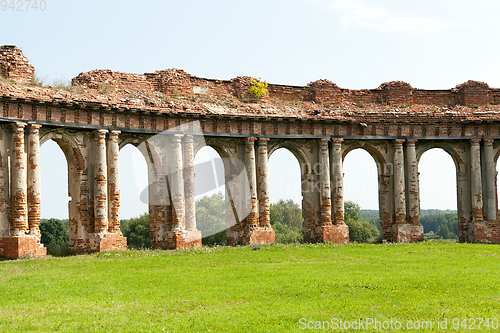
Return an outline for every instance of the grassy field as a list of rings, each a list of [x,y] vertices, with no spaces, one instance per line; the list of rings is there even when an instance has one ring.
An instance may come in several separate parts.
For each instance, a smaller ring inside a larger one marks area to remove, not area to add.
[[[322,327],[343,321],[366,324],[376,320],[387,326],[393,320],[393,329],[374,330],[373,325],[364,331],[408,331],[406,324],[427,326],[423,331],[469,331],[470,326],[454,328],[455,319],[488,318],[491,332],[496,320],[500,320],[500,247],[496,245],[462,244],[443,242],[424,242],[415,244],[346,245],[340,246],[329,244],[265,246],[257,250],[247,247],[230,248],[226,247],[179,251],[134,251],[102,253],[61,258],[26,259],[0,262],[0,331],[44,332],[302,332],[310,328]],[[448,329],[438,329],[437,323],[447,320]]]

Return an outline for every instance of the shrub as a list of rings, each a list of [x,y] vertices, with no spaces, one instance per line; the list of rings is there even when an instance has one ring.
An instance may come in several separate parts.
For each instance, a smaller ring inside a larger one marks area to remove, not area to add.
[[[257,99],[267,94],[268,90],[267,89],[268,85],[266,81],[261,81],[261,79],[257,80],[256,80],[250,77],[251,85],[248,91],[251,96],[256,99]]]

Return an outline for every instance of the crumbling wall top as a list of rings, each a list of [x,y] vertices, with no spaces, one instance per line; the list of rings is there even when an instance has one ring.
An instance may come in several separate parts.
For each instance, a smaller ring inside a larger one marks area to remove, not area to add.
[[[21,83],[30,82],[34,76],[35,69],[29,62],[28,58],[24,55],[22,51],[14,45],[4,45],[0,47],[0,76]]]

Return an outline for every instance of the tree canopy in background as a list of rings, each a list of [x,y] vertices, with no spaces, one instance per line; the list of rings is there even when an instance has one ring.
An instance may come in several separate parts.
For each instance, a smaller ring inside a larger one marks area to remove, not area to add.
[[[68,221],[54,218],[49,219],[41,219],[39,225],[41,236],[41,242],[47,249],[47,253],[51,255],[58,256],[65,255],[69,254],[69,234]]]
[[[362,218],[362,211],[359,205],[351,201],[346,201],[344,204],[344,220],[346,224],[349,228],[349,236],[350,242],[372,242],[376,241],[379,237],[380,233],[375,225]]]
[[[226,223],[225,200],[224,195],[220,192],[209,196],[205,196],[198,200],[196,200],[196,217],[197,227],[202,233],[202,244],[205,245],[217,245],[215,244],[223,245],[227,244],[226,229]]]
[[[298,243],[303,242],[303,228],[302,226],[303,222],[302,211],[299,205],[291,200],[284,200],[280,199],[276,204],[270,203],[270,223],[275,232],[276,243]]]
[[[127,239],[127,246],[135,248],[150,248],[149,227],[149,214],[145,213],[138,217],[127,220],[122,220],[121,223],[120,228],[123,234]]]

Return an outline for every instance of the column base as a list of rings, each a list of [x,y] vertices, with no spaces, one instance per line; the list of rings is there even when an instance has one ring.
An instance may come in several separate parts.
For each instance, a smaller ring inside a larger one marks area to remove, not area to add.
[[[328,225],[320,226],[316,227],[316,242],[325,242],[327,241],[335,243],[345,244],[349,243],[349,227],[345,224],[340,224],[336,225],[330,224],[326,224]]]
[[[235,246],[238,244],[240,237],[239,238],[240,230],[240,226],[239,224],[235,224],[226,230],[227,245],[231,246]]]
[[[397,224],[393,225],[392,232],[392,239],[394,242],[401,243],[414,242],[424,240],[424,233],[423,226],[420,224],[416,225],[412,224]]]
[[[202,245],[202,236],[201,231],[197,230],[192,231],[166,231],[164,235],[163,240],[155,242],[152,246],[157,249],[181,249],[200,248]]]
[[[275,231],[271,227],[265,228],[261,227],[257,227],[253,229],[249,229],[245,230],[243,237],[241,239],[241,243],[245,245],[248,244],[273,244],[275,241]]]
[[[106,233],[104,234],[94,233],[88,235],[87,246],[87,252],[100,252],[104,251],[125,250],[127,249],[127,241],[126,237],[116,233]]]
[[[21,236],[10,236],[4,237],[0,239],[0,248],[2,251],[0,252],[3,256],[11,259],[15,259],[29,257],[34,257],[45,256],[47,252],[46,248],[39,242],[39,237],[32,235],[25,235]]]
[[[473,221],[473,241],[476,243],[500,243],[500,226],[497,221],[493,220],[494,221]]]

